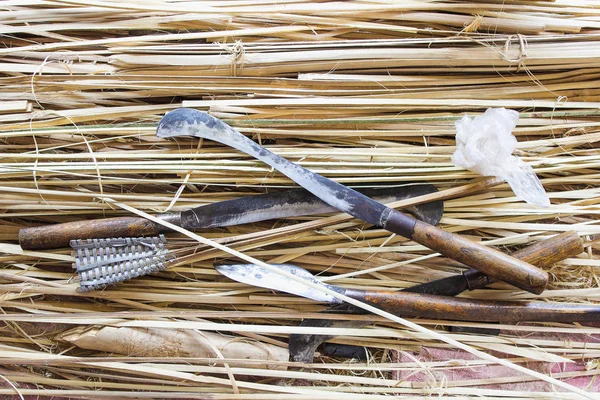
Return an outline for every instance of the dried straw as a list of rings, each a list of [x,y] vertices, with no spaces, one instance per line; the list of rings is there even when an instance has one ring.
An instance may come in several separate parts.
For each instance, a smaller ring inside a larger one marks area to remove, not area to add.
[[[144,329],[189,330],[208,336],[220,331],[260,345],[285,347],[290,333],[319,333],[321,329],[297,327],[304,318],[323,318],[324,304],[231,282],[215,272],[212,262],[237,259],[296,263],[346,288],[395,290],[462,271],[462,267],[414,243],[336,213],[168,235],[178,263],[168,271],[134,280],[104,291],[80,293],[68,267],[73,259],[68,249],[36,252],[22,251],[16,238],[21,227],[78,220],[182,210],[198,205],[295,186],[293,182],[250,157],[216,143],[186,139],[166,142],[155,137],[156,122],[168,111],[183,105],[209,111],[279,155],[353,188],[424,182],[435,184],[446,204],[442,228],[509,252],[564,231],[575,230],[586,242],[586,252],[549,268],[551,288],[538,297],[501,283],[461,296],[494,299],[532,299],[592,303],[600,301],[597,249],[600,122],[599,11],[593,2],[389,2],[224,1],[200,2],[6,1],[0,19],[3,46],[0,50],[0,204],[1,358],[2,395],[86,398],[117,398],[308,399],[446,396],[453,398],[581,398],[568,383],[598,374],[598,327],[573,324],[500,325],[398,318],[376,310],[367,315],[325,317],[368,321],[373,324],[363,329],[329,328],[339,336],[329,342],[367,346],[372,356],[368,363],[319,356],[313,365],[284,361],[242,360],[228,355],[204,357],[173,353],[117,354],[111,348],[85,349],[63,340],[67,331],[116,326]],[[455,121],[465,113],[477,115],[489,107],[507,107],[520,112],[517,155],[534,167],[553,204],[542,211],[517,199],[507,185],[452,166]],[[514,368],[505,377],[451,379],[460,368],[491,368],[499,362]],[[477,354],[476,359],[417,360],[422,349],[460,349]],[[532,362],[583,366],[580,370],[540,375],[531,372]],[[469,333],[447,333],[447,327],[500,327],[500,337]],[[535,392],[524,393],[520,382],[535,384]],[[564,387],[540,386],[540,380],[558,383]]]

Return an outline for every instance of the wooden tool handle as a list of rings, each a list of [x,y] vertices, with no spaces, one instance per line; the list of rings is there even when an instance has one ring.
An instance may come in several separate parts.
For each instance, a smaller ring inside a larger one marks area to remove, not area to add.
[[[580,254],[584,251],[583,241],[575,231],[569,231],[556,235],[519,250],[512,255],[526,262],[534,263],[538,266],[549,266],[573,256]]]
[[[159,233],[156,225],[147,219],[135,217],[118,217],[103,219],[71,222],[52,225],[20,229],[19,234],[19,240],[21,248],[25,250],[40,250],[44,249],[68,247],[71,239],[85,239],[141,236],[154,235]]]
[[[487,247],[418,220],[392,209],[385,223],[384,228],[390,231],[411,239],[443,255],[500,280],[511,284],[519,288],[535,294],[541,294],[545,289],[550,278],[545,271],[530,264],[491,248]]]
[[[535,265],[539,267],[549,266],[573,256],[580,254],[584,251],[583,240],[579,237],[575,231],[569,231],[541,241],[515,252],[512,256],[521,260]],[[495,277],[488,276],[477,270],[472,269],[465,272],[464,274],[470,290],[481,288],[498,281]]]
[[[550,266],[569,257],[577,255],[583,252],[583,240],[573,231],[569,231],[535,243],[512,254],[513,257],[540,267]],[[450,296],[455,296],[466,290],[472,290],[482,288],[498,281],[497,279],[474,269],[469,269],[461,275],[455,275],[420,284],[402,289],[402,291]]]
[[[345,295],[367,303],[394,314],[409,317],[462,321],[514,323],[519,322],[562,322],[566,323],[579,322],[591,322],[600,320],[600,306],[562,303],[490,301],[406,292],[346,290]]]

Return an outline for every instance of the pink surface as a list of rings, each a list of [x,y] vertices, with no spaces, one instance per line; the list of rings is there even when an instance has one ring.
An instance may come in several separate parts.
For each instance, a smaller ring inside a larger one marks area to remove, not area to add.
[[[402,371],[399,376],[401,380],[439,387],[461,386],[505,390],[546,392],[565,391],[546,382],[533,379],[510,368],[499,365],[469,366],[464,367],[459,365],[453,368],[432,368],[426,371],[413,374],[407,371]],[[592,393],[600,391],[600,367],[587,371],[586,367],[593,358],[586,358],[585,355],[571,363],[541,362],[533,362],[519,363],[524,367],[550,376],[554,374],[571,372],[575,376],[568,378],[553,377]],[[478,358],[462,350],[430,347],[424,347],[417,353],[412,353],[413,358],[406,354],[401,354],[400,362],[414,362],[415,357],[419,362],[434,362],[460,360],[477,360]],[[600,343],[600,335],[571,334],[567,335],[549,334],[527,335],[528,338],[564,341],[566,347],[571,342]],[[517,378],[510,382],[501,382],[485,385],[475,384],[466,382],[472,380],[493,379],[496,378]],[[517,358],[519,357],[498,353],[491,353],[496,356],[506,358]],[[518,336],[518,333],[514,332],[514,336]],[[590,376],[581,376],[587,374]]]
[[[477,360],[478,358],[462,350],[431,347],[422,347],[418,353],[401,353],[397,362],[412,363],[416,360],[420,362],[448,362],[446,367],[431,368],[423,372],[405,371],[394,371],[393,378],[406,382],[412,382],[416,385],[441,388],[456,386],[499,390],[549,392],[562,392],[566,390],[542,381],[533,380],[529,377],[504,366],[496,365],[470,366],[460,366],[460,360]],[[564,378],[556,377],[572,385],[592,393],[600,393],[600,366],[587,372],[586,367],[591,358],[586,358],[585,354],[573,363],[529,362],[519,364],[525,367],[551,376],[560,373],[574,373],[573,377]],[[570,343],[580,342],[589,343],[600,343],[600,335],[574,334],[545,334],[525,335],[521,332],[512,332],[502,331],[503,336],[562,341],[566,347]],[[496,378],[515,378],[509,383],[501,382],[485,385],[476,384],[470,381]],[[14,382],[18,388],[27,389],[36,389],[35,385],[21,382]],[[0,400],[14,399],[19,397],[12,395],[0,395]],[[517,357],[499,353],[491,353],[498,357],[513,358]],[[39,396],[25,395],[24,400],[34,400]],[[0,379],[0,387],[9,388],[8,384]],[[66,398],[55,396],[53,400],[66,400]],[[10,372],[0,369],[0,373],[10,375]]]

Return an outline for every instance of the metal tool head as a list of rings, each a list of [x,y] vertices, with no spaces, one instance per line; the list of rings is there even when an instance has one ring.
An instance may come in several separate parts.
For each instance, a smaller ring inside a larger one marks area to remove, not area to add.
[[[246,196],[205,205],[181,212],[179,224],[187,229],[195,229],[237,225],[273,219],[323,214],[336,211],[336,209],[319,199],[311,193],[301,188],[296,188],[256,195]],[[429,184],[411,183],[377,188],[369,187],[356,190],[380,202],[385,204],[434,193],[438,191],[434,185]],[[443,200],[438,200],[405,207],[404,210],[411,213],[418,219],[436,226],[441,220],[443,213]]]
[[[250,285],[275,290],[282,291],[322,302],[337,303],[341,303],[338,299],[287,277],[254,264],[233,264],[229,265],[215,265],[215,269],[223,275],[233,280]],[[343,289],[330,285],[325,284],[318,280],[308,271],[300,267],[289,264],[269,264],[275,267],[294,275],[308,282],[324,286],[332,290],[343,291]]]
[[[109,286],[134,278],[166,270],[173,258],[166,247],[166,238],[162,235],[155,237],[128,237],[76,240],[70,242],[75,260],[72,267],[76,269],[80,279],[80,286],[79,291],[84,292],[103,289]]]
[[[179,108],[167,113],[160,121],[157,127],[156,135],[160,138],[168,138],[182,136],[195,136],[228,144],[233,146],[241,134],[233,130],[226,124],[220,120],[211,116],[205,112],[189,108]]]

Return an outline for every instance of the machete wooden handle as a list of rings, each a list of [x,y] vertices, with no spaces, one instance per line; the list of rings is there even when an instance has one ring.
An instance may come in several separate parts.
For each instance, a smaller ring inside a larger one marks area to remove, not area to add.
[[[534,302],[491,301],[404,292],[346,290],[345,294],[350,297],[367,303],[394,314],[408,317],[461,321],[513,323],[520,322],[561,322],[565,323],[582,322],[596,322],[600,320],[600,306],[562,303]]]
[[[584,251],[583,240],[573,231],[569,231],[558,235],[553,236],[512,253],[512,256],[521,260],[532,264],[539,267],[544,267],[549,266],[568,258],[580,254]],[[420,284],[402,289],[402,291],[450,296],[455,296],[466,290],[472,290],[482,288],[499,280],[474,269],[470,269],[459,275],[455,275]]]
[[[78,221],[38,227],[24,228],[19,231],[19,242],[22,249],[27,250],[39,250],[43,249],[69,247],[69,242],[74,238],[87,239],[122,237],[134,237],[151,235],[155,235],[159,233],[157,226],[151,221],[143,218],[135,217],[118,217],[95,220]]]
[[[424,223],[396,210],[392,210],[384,224],[385,229],[411,239],[447,257],[472,267],[485,274],[511,284],[519,288],[535,294],[541,294],[545,289],[549,279],[548,273],[543,270],[528,263],[494,249],[477,243],[458,235],[447,232],[437,227]]]

